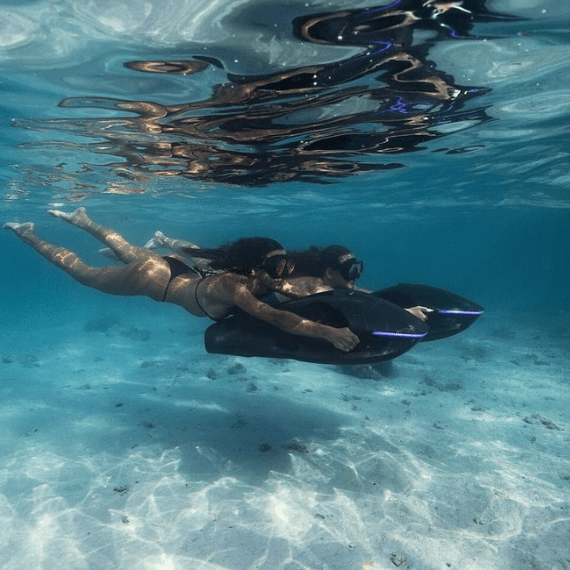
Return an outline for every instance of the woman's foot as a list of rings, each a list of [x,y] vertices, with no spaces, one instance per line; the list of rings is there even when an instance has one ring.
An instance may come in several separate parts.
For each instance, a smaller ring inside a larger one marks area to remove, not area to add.
[[[119,261],[119,257],[115,254],[111,248],[101,248],[103,249],[99,249],[99,253],[100,253],[106,257],[115,260],[115,261]]]
[[[168,238],[160,231],[156,231],[152,238],[146,243],[143,247],[147,249],[156,249],[166,247]]]
[[[48,213],[54,217],[62,219],[75,226],[84,227],[86,223],[91,221],[88,217],[86,213],[86,209],[83,207],[78,207],[75,211],[71,213],[67,213],[59,210],[48,210]]]
[[[415,306],[417,307],[408,308],[404,309],[407,311],[418,318],[419,319],[423,321],[426,321],[430,313],[434,310],[423,306]]]
[[[3,228],[13,231],[17,236],[23,237],[31,235],[35,235],[35,224],[31,222],[20,223],[14,222],[8,222],[3,225]]]

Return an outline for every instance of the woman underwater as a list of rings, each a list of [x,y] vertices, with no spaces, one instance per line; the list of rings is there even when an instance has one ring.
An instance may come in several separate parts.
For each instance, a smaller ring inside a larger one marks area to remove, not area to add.
[[[208,271],[190,267],[177,255],[160,256],[149,249],[132,245],[115,231],[101,226],[89,218],[84,208],[79,208],[71,214],[51,209],[50,214],[86,231],[108,247],[124,265],[100,267],[87,266],[74,252],[43,240],[35,234],[35,224],[11,222],[4,224],[4,228],[10,230],[44,257],[84,285],[112,295],[143,295],[158,301],[179,305],[195,316],[221,320],[237,308],[288,333],[328,341],[337,349],[348,352],[358,344],[359,340],[348,328],[336,328],[311,321],[290,312],[279,310],[259,299],[275,291],[294,297],[299,296],[292,285],[283,285],[282,278],[292,269],[284,249],[277,241],[262,237],[244,238],[213,249],[191,248],[191,256],[207,261]]]
[[[363,262],[357,259],[354,253],[343,245],[334,244],[325,247],[311,246],[304,250],[288,252],[288,259],[292,261],[291,268],[283,278],[278,287],[274,287],[273,291],[278,301],[282,301],[290,297],[303,297],[334,289],[342,289],[357,290],[370,293],[370,291],[357,286],[356,281],[361,277],[364,267]],[[201,250],[196,244],[183,240],[169,238],[158,230],[144,246],[153,249],[164,248],[178,253],[190,260],[194,264],[204,267],[208,267],[208,261],[198,257],[196,253]],[[409,312],[424,322],[432,309],[420,305],[404,308]],[[106,256],[115,257],[110,250],[101,250]]]

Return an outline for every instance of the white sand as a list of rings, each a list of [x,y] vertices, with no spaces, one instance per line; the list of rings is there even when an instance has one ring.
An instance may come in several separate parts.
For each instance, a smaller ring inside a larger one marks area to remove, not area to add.
[[[390,568],[503,570],[508,569],[560,570],[570,568],[570,331],[567,314],[540,321],[532,315],[498,315],[487,312],[471,329],[451,339],[421,344],[394,362],[394,376],[379,381],[346,376],[331,366],[206,355],[200,335],[206,324],[174,310],[134,313],[104,332],[84,331],[85,320],[34,331],[29,322],[1,334],[0,567],[5,570],[63,569],[302,570],[385,570]]]

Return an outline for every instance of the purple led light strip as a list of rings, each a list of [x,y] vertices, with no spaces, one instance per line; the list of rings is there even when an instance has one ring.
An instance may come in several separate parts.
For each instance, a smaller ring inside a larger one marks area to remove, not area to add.
[[[428,333],[401,333],[382,331],[373,331],[372,334],[378,336],[400,337],[405,338],[422,338]]]
[[[483,313],[483,311],[473,311],[453,310],[438,310],[437,312],[441,314],[449,314],[470,315],[479,315]]]

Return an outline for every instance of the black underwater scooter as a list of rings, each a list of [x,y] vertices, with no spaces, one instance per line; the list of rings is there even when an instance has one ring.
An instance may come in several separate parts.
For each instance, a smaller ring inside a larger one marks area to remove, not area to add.
[[[205,345],[207,352],[250,357],[280,358],[327,364],[366,364],[393,359],[409,350],[417,343],[447,338],[468,328],[482,313],[484,309],[472,301],[447,290],[426,285],[402,283],[371,293],[347,290],[334,290],[280,303],[276,307],[320,323],[336,327],[348,327],[360,338],[360,342],[351,352],[342,352],[326,341],[287,333],[241,311],[209,326],[205,332]],[[426,321],[422,321],[404,309],[419,305],[431,309]]]

